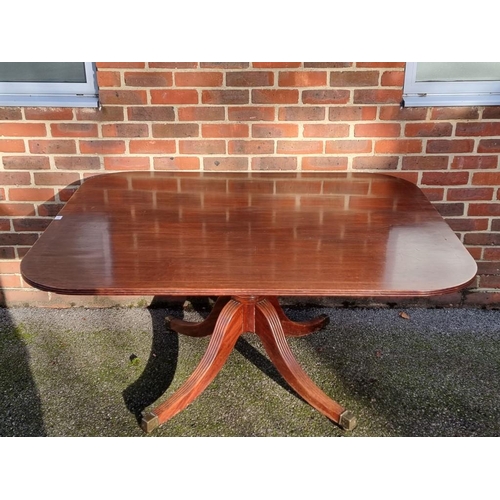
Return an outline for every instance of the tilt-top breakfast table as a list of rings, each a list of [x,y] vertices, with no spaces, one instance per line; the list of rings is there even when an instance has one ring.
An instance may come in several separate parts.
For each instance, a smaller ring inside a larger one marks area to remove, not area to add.
[[[386,175],[362,173],[225,173],[128,172],[95,176],[85,181],[22,260],[21,271],[26,282],[40,289],[62,294],[91,295],[127,295],[218,296],[210,315],[199,324],[168,317],[169,327],[179,333],[195,337],[211,335],[207,350],[196,369],[180,389],[156,408],[143,414],[142,428],[149,432],[188,406],[211,382],[223,366],[241,334],[254,331],[260,338],[269,357],[289,385],[307,402],[342,428],[350,431],[356,424],[355,417],[316,386],[295,359],[286,341],[286,336],[305,336],[324,326],[329,319],[324,316],[305,322],[295,322],[287,318],[278,301],[279,296],[407,297],[436,295],[458,290],[471,282],[477,271],[475,262],[453,232],[417,186],[402,179]]]

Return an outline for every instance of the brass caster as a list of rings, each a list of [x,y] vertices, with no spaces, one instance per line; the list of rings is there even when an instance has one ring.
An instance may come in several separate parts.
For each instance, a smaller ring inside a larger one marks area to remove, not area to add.
[[[143,412],[142,414],[141,427],[146,433],[149,433],[159,426],[159,423],[158,418],[156,414],[152,412]]]
[[[346,410],[340,415],[339,424],[339,426],[348,431],[352,430],[356,427],[357,423],[357,419],[356,418],[350,411]]]

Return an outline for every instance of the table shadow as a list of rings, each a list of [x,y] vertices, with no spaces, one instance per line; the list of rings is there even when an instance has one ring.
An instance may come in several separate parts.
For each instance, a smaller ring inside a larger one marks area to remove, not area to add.
[[[12,319],[8,309],[5,305],[5,298],[2,290],[0,287],[0,437],[36,437],[47,436],[43,418],[42,406],[39,393],[30,366],[30,354],[26,344],[30,342],[32,334],[21,325],[16,325]]]
[[[179,339],[177,334],[167,329],[165,325],[165,310],[149,307],[148,310],[151,316],[153,336],[149,358],[143,371],[138,379],[123,391],[122,395],[127,408],[136,418],[140,423],[142,412],[161,397],[170,386],[174,378],[177,366],[179,349]]]

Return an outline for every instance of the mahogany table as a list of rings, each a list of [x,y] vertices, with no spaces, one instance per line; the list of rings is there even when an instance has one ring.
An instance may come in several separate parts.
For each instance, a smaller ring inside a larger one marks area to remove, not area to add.
[[[295,322],[287,318],[278,301],[279,296],[411,297],[436,295],[458,290],[471,282],[477,271],[475,262],[456,236],[417,186],[389,175],[352,173],[223,173],[128,172],[96,176],[85,181],[23,259],[20,269],[26,282],[40,289],[62,294],[91,295],[219,296],[208,317],[201,323],[191,323],[169,317],[170,328],[179,333],[195,337],[211,335],[207,350],[193,374],[171,397],[154,409],[143,414],[142,428],[149,432],[185,408],[208,386],[223,366],[240,335],[254,331],[260,338],[269,357],[289,385],[307,402],[342,428],[350,431],[356,424],[355,417],[316,386],[295,359],[285,337],[307,335],[324,326],[329,319],[325,316],[305,322]]]

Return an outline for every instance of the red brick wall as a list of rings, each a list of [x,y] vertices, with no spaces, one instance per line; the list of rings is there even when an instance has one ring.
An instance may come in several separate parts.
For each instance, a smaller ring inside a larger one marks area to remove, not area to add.
[[[28,303],[54,305],[98,303],[94,299],[58,296],[34,290],[22,282],[19,272],[19,261],[79,184],[88,176],[119,170],[170,170],[255,171],[259,170],[376,171],[403,177],[419,185],[459,236],[479,264],[479,275],[472,287],[460,294],[433,300],[443,304],[500,304],[500,174],[498,156],[500,152],[500,107],[470,107],[400,108],[405,63],[98,63],[98,79],[102,109],[40,108],[0,107],[0,291],[0,300],[9,305]]]

